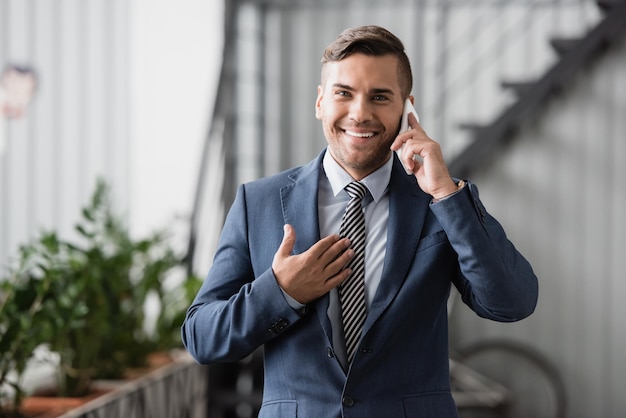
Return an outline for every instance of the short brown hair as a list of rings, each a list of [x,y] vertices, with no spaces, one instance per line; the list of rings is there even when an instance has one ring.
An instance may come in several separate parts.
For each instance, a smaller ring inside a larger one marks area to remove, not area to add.
[[[404,46],[400,39],[386,29],[378,26],[371,25],[347,29],[342,32],[325,50],[321,60],[322,64],[322,77],[324,70],[324,64],[331,62],[335,62],[340,61],[355,53],[360,53],[372,56],[380,56],[390,54],[395,55],[398,59],[398,78],[401,91],[404,99],[410,95],[412,87],[412,73],[409,60],[404,50]]]

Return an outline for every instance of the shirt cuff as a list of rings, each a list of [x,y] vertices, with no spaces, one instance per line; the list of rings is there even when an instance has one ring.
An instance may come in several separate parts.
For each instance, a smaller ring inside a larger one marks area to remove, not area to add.
[[[291,308],[301,313],[305,313],[306,305],[299,302],[293,298],[281,287],[280,289],[282,292],[287,302]]]
[[[459,180],[459,182],[457,184],[457,190],[454,192],[448,195],[438,199],[433,199],[431,202],[431,204],[436,203],[449,198],[449,197],[453,196],[459,192],[465,187],[466,183],[464,180]]]

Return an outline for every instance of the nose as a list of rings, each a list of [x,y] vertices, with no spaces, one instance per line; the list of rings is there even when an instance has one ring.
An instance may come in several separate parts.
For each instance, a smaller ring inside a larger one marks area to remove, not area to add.
[[[357,123],[362,123],[370,121],[372,118],[372,111],[370,102],[364,97],[360,96],[356,96],[351,102],[349,112],[349,118],[353,121]]]

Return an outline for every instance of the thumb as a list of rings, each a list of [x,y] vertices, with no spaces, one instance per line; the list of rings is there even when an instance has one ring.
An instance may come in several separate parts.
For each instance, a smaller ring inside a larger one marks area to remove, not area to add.
[[[292,253],[295,244],[296,236],[294,229],[290,224],[284,224],[283,229],[284,233],[282,241],[276,254],[283,257],[289,257]]]

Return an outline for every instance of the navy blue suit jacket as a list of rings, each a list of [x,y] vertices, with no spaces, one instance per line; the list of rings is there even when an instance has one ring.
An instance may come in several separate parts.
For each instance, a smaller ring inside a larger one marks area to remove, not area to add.
[[[265,360],[264,394],[260,417],[280,418],[285,417],[454,417],[458,414],[449,388],[447,302],[452,283],[458,288],[464,302],[480,316],[499,321],[517,321],[533,313],[537,299],[537,280],[530,265],[509,241],[499,223],[488,214],[479,199],[476,187],[470,183],[455,195],[431,205],[432,198],[421,190],[413,177],[406,174],[395,154],[389,189],[388,238],[382,279],[368,312],[359,348],[348,371],[344,371],[334,354],[330,321],[327,314],[329,296],[325,295],[309,305],[304,313],[293,310],[284,298],[271,269],[273,257],[281,242],[285,222],[294,226],[297,236],[294,253],[302,253],[320,239],[317,206],[317,191],[323,153],[307,165],[240,186],[226,220],[212,267],[200,291],[188,312],[182,331],[185,347],[198,362],[237,361],[263,344]]]

